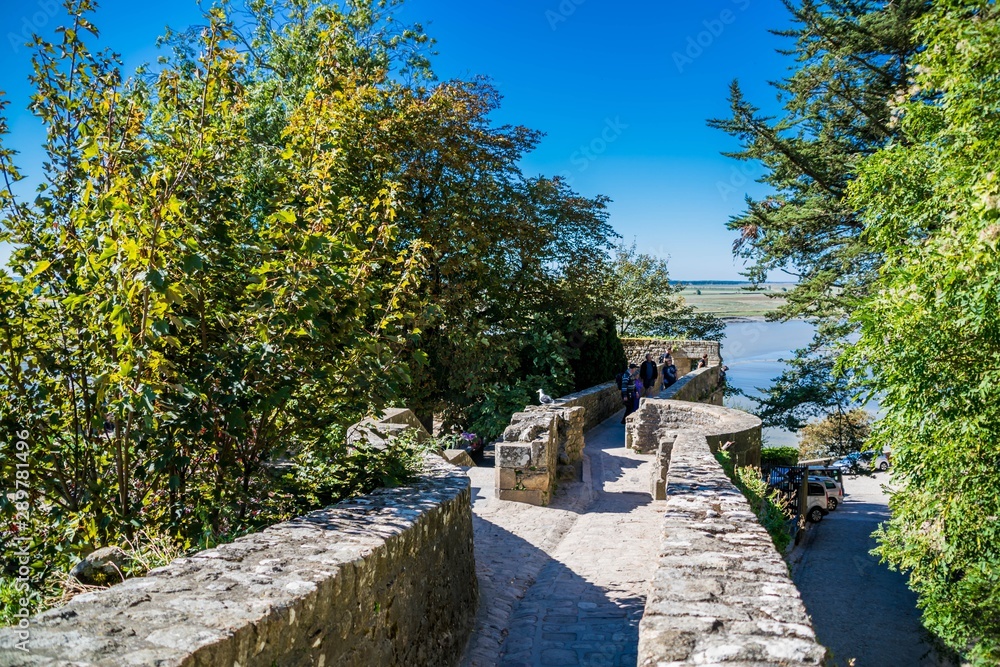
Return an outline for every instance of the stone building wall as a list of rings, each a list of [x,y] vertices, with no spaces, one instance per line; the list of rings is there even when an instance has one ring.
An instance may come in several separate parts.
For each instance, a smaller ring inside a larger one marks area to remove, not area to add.
[[[473,554],[470,484],[467,475],[435,456],[429,456],[424,475],[411,486],[377,491],[196,554],[101,592],[78,596],[66,606],[32,618],[28,653],[15,649],[19,640],[14,629],[0,629],[0,665],[94,666],[117,665],[283,667],[456,665],[472,628],[478,593]]]
[[[733,485],[714,458],[707,438],[695,430],[683,430],[673,434],[659,557],[639,629],[638,666],[646,667],[718,664],[805,666],[823,665],[826,651],[817,641],[798,591],[789,577],[786,565],[740,491]]]
[[[622,342],[629,362],[640,363],[644,360],[646,353],[652,353],[654,361],[658,361],[660,355],[666,352],[668,348],[673,348],[673,356],[679,375],[684,375],[693,370],[696,363],[704,354],[708,354],[709,366],[717,366],[722,364],[721,349],[721,343],[714,341],[679,340],[671,340],[648,338],[623,338]]]

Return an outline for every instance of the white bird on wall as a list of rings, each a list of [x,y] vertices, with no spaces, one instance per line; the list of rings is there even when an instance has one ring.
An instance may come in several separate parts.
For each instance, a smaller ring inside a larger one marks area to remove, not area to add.
[[[540,388],[538,391],[539,396],[539,400],[541,404],[546,405],[554,403],[554,399],[549,396]]]

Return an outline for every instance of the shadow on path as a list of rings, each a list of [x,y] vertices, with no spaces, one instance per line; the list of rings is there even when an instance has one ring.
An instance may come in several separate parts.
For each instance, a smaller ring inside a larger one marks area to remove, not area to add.
[[[845,489],[849,493],[840,507],[810,529],[801,559],[793,567],[793,577],[813,622],[818,640],[833,653],[833,665],[848,665],[853,657],[855,667],[934,667],[953,664],[935,651],[928,633],[922,626],[915,593],[909,590],[905,575],[890,570],[869,552],[877,545],[872,533],[889,515],[885,497],[880,488],[882,478],[846,482]]]
[[[649,462],[624,450],[624,428],[618,422],[620,414],[586,433],[585,455],[588,463],[583,482],[563,483],[547,509],[495,500],[492,471],[473,469],[475,551],[481,594],[477,625],[462,663],[463,667],[576,665],[587,667],[619,667],[637,664],[638,624],[644,609],[647,584],[652,572],[650,537],[658,534],[659,510],[648,495]]]

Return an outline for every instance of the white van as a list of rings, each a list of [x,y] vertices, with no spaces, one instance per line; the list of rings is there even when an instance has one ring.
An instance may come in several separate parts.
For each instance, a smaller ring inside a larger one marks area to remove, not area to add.
[[[827,490],[828,497],[827,510],[834,511],[843,501],[844,495],[842,485],[835,479],[826,476],[810,475],[808,479],[811,482],[823,483]]]
[[[817,523],[821,521],[823,517],[829,513],[829,495],[825,484],[810,479],[807,483],[807,500],[806,517],[810,522]]]

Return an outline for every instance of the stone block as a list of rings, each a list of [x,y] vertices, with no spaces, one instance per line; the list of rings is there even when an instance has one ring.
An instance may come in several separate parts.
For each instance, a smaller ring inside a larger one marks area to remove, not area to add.
[[[528,490],[535,490],[549,492],[551,485],[551,475],[547,472],[526,472],[518,476],[518,486]]]
[[[518,485],[516,469],[510,468],[501,468],[497,467],[497,480],[496,484],[498,489],[513,489]]]
[[[548,440],[544,439],[540,439],[531,442],[531,465],[537,468],[544,469],[549,468],[550,463],[554,463],[554,461],[550,462],[549,455],[552,449]]]
[[[466,467],[475,467],[475,464],[473,460],[466,450],[462,449],[447,449],[442,452],[443,458],[454,465]]]
[[[505,443],[507,442],[496,445],[496,457],[497,465],[502,468],[526,468],[530,466],[532,461],[532,445],[528,443]]]
[[[502,500],[518,502],[539,506],[544,506],[548,504],[549,494],[546,492],[535,490],[525,490],[497,489],[497,497]]]

